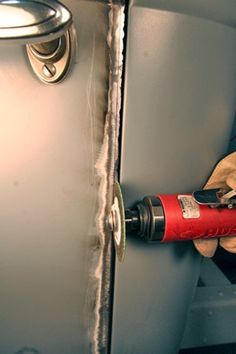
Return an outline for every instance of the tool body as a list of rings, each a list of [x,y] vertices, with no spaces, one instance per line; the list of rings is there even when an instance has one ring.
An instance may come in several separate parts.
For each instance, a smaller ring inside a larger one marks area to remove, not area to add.
[[[116,252],[119,260],[122,261],[125,253],[126,234],[134,234],[149,243],[162,243],[180,241],[193,240],[201,238],[213,238],[231,236],[236,235],[236,190],[213,189],[196,191],[192,194],[159,194],[150,197],[148,196],[138,203],[131,209],[125,210],[121,190],[118,182],[114,183],[114,197],[110,215],[107,220],[108,227],[113,233]]]
[[[134,233],[138,235],[146,241],[150,243],[161,242],[168,242],[189,240],[193,240],[199,238],[211,238],[236,235],[236,208],[229,208],[223,204],[216,207],[214,203],[209,206],[207,202],[202,204],[197,203],[196,199],[191,195],[167,195],[163,194],[152,197],[146,197],[136,205],[134,209],[125,211],[126,225],[126,229],[127,233]]]

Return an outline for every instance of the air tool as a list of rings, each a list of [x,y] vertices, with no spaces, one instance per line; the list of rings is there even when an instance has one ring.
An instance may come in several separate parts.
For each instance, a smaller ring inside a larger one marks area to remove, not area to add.
[[[196,191],[191,194],[158,194],[154,196],[146,196],[131,209],[124,210],[124,206],[121,189],[117,181],[114,186],[114,200],[108,222],[110,228],[113,232],[117,256],[120,261],[123,259],[125,251],[125,240],[126,234],[132,234],[140,238],[149,243],[161,243],[192,240],[200,238],[215,238],[236,235],[236,190],[227,191],[223,189],[212,189]]]

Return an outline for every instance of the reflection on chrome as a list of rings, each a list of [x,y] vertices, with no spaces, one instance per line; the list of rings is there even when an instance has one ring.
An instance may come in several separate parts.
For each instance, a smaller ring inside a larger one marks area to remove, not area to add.
[[[45,0],[35,1],[23,0],[21,1],[5,0],[0,2],[0,40],[17,40],[22,42],[25,44],[31,43],[37,41],[44,41],[54,39],[60,36],[68,29],[72,22],[72,14],[64,5],[54,0]]]

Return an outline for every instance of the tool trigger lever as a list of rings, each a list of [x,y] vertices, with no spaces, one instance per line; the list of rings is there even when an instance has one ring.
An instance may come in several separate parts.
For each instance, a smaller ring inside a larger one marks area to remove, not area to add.
[[[228,190],[222,188],[218,188],[216,189],[211,189],[201,190],[193,192],[193,197],[196,203],[200,204],[201,205],[207,205],[214,208],[215,207],[226,207],[231,208],[236,207],[236,190],[233,189],[228,191]]]

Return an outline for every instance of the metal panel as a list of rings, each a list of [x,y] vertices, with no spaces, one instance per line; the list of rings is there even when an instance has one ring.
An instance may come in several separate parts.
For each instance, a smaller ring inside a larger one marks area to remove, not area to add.
[[[236,333],[235,323],[236,323],[236,285],[230,285],[228,286],[202,287],[198,288],[195,297],[191,310],[188,317],[188,320],[182,345],[182,348],[190,348],[215,345],[229,343],[235,343]]]
[[[236,151],[236,113],[235,116],[232,132],[230,140],[229,148],[229,152],[233,152]]]
[[[124,100],[124,114],[122,138],[121,173],[120,177],[126,206],[129,206],[144,195],[157,193],[190,192],[203,184],[217,160],[226,152],[235,107],[236,75],[236,30],[231,27],[210,18],[215,3],[211,2],[207,18],[198,13],[196,17],[185,14],[158,10],[158,1],[152,1],[149,9],[147,1],[132,1],[129,11],[127,54]],[[131,354],[147,353],[172,354],[178,351],[188,311],[193,295],[198,276],[200,260],[191,243],[183,244],[148,246],[134,238],[127,240],[127,253],[123,264],[116,263],[116,272],[114,298],[112,354],[126,353]],[[226,7],[233,4],[229,1],[225,1]],[[190,1],[197,6],[197,1]]]
[[[95,226],[95,217],[97,206],[97,183],[94,166],[103,139],[104,112],[107,104],[107,91],[106,43],[108,12],[107,5],[85,1],[69,0],[64,2],[72,11],[78,35],[77,61],[70,76],[62,83],[55,86],[47,86],[39,82],[33,74],[27,62],[24,47],[0,44],[0,83],[1,87],[0,104],[1,115],[0,122],[0,192],[1,196],[0,215],[0,318],[0,354],[22,353],[74,354],[91,352],[90,338],[93,321],[95,296],[94,285],[89,283],[96,264],[93,254],[96,249],[97,238]]]
[[[227,277],[224,274],[216,264],[212,260],[208,258],[204,258],[202,263],[201,266],[201,271],[199,279],[201,286],[211,286],[209,287],[216,286],[222,286],[229,285],[231,284]]]

